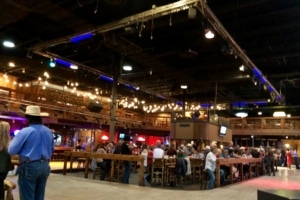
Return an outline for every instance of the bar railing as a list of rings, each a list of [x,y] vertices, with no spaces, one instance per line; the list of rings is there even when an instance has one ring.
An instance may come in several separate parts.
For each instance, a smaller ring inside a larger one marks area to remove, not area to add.
[[[139,155],[131,155],[111,154],[103,154],[87,152],[81,152],[65,151],[64,154],[64,160],[63,175],[66,175],[67,171],[67,164],[69,159],[70,161],[70,171],[72,171],[74,159],[77,158],[85,158],[85,166],[84,177],[88,179],[89,167],[90,163],[92,159],[96,159],[98,158],[111,160],[111,168],[109,180],[113,182],[114,171],[115,167],[114,166],[116,161],[136,161],[142,163],[143,163],[144,159],[144,157]],[[144,165],[140,165],[139,176],[139,184],[140,186],[144,186]]]

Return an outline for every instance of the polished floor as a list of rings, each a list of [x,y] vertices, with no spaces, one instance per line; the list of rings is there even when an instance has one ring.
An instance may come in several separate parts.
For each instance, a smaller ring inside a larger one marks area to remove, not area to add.
[[[48,181],[46,189],[46,200],[55,200],[70,199],[74,200],[95,199],[104,199],[102,198],[113,200],[141,199],[146,200],[161,199],[165,200],[184,199],[199,199],[214,200],[218,199],[227,200],[237,199],[250,200],[257,200],[257,189],[277,189],[300,190],[300,170],[292,169],[291,170],[279,167],[275,177],[273,176],[263,176],[239,183],[234,184],[211,190],[188,190],[164,188],[142,187],[131,184],[127,185],[103,181],[88,179],[83,179],[83,172],[75,173],[70,173],[65,176],[60,174],[51,174]],[[7,179],[17,182],[17,176],[10,175]],[[19,200],[17,188],[14,192],[15,200]],[[132,174],[132,179],[139,175],[137,174]]]

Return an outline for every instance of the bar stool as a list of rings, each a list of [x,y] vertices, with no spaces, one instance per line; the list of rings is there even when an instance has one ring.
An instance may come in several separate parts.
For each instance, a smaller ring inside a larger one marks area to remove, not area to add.
[[[201,173],[203,169],[201,168],[203,168],[202,163],[203,161],[200,159],[192,159],[190,160],[191,164],[192,178],[192,182],[194,183],[196,181],[200,183],[201,181]]]
[[[117,160],[115,161],[114,178],[119,182],[123,181],[122,180],[122,179],[124,172],[124,165],[123,167],[124,162],[119,160]]]
[[[175,174],[176,164],[176,159],[174,158],[170,158],[166,160],[165,161],[165,176],[164,180],[166,184],[170,184],[171,185],[172,183],[176,183],[177,179],[176,172]]]
[[[205,172],[207,171],[203,170],[201,175],[200,184],[200,189],[207,189],[209,181],[209,175]]]
[[[4,192],[6,193],[5,196],[5,200],[11,200],[15,199],[13,197],[13,191],[16,187],[16,184],[8,180],[4,180]]]
[[[83,169],[85,166],[85,164],[86,158],[79,158],[77,159],[78,165],[77,164],[77,169],[78,171],[81,167],[81,165]]]
[[[156,183],[161,183],[162,188],[163,187],[164,181],[164,159],[154,159],[153,163],[152,164],[151,181],[151,185],[154,185]]]
[[[97,178],[95,177],[99,175],[100,177],[101,173],[101,168],[100,167],[96,167],[96,168],[93,172],[93,179]]]

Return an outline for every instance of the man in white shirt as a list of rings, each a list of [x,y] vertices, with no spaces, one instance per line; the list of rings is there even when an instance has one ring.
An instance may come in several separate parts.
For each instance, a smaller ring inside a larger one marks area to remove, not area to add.
[[[162,142],[158,141],[156,143],[156,148],[154,148],[153,153],[153,159],[159,158],[163,158],[164,156],[164,151],[161,147],[161,143]]]
[[[208,153],[206,157],[205,168],[205,170],[209,177],[208,189],[213,189],[215,181],[215,175],[216,165],[216,161],[217,147],[213,147],[211,152]],[[220,172],[221,184],[224,180],[224,172],[221,168],[220,170]]]

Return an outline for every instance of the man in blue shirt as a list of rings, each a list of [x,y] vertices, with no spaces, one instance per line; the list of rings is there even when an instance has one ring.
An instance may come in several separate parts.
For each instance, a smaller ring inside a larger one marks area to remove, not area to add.
[[[19,155],[20,166],[18,169],[18,175],[19,173],[18,181],[20,200],[43,200],[45,195],[45,190],[46,184],[50,171],[49,160],[51,159],[52,153],[54,149],[54,143],[53,134],[51,130],[42,124],[42,116],[48,116],[48,113],[40,113],[40,106],[27,106],[25,114],[27,120],[29,124],[29,127],[23,128],[15,137],[11,142],[8,150],[11,155]]]

